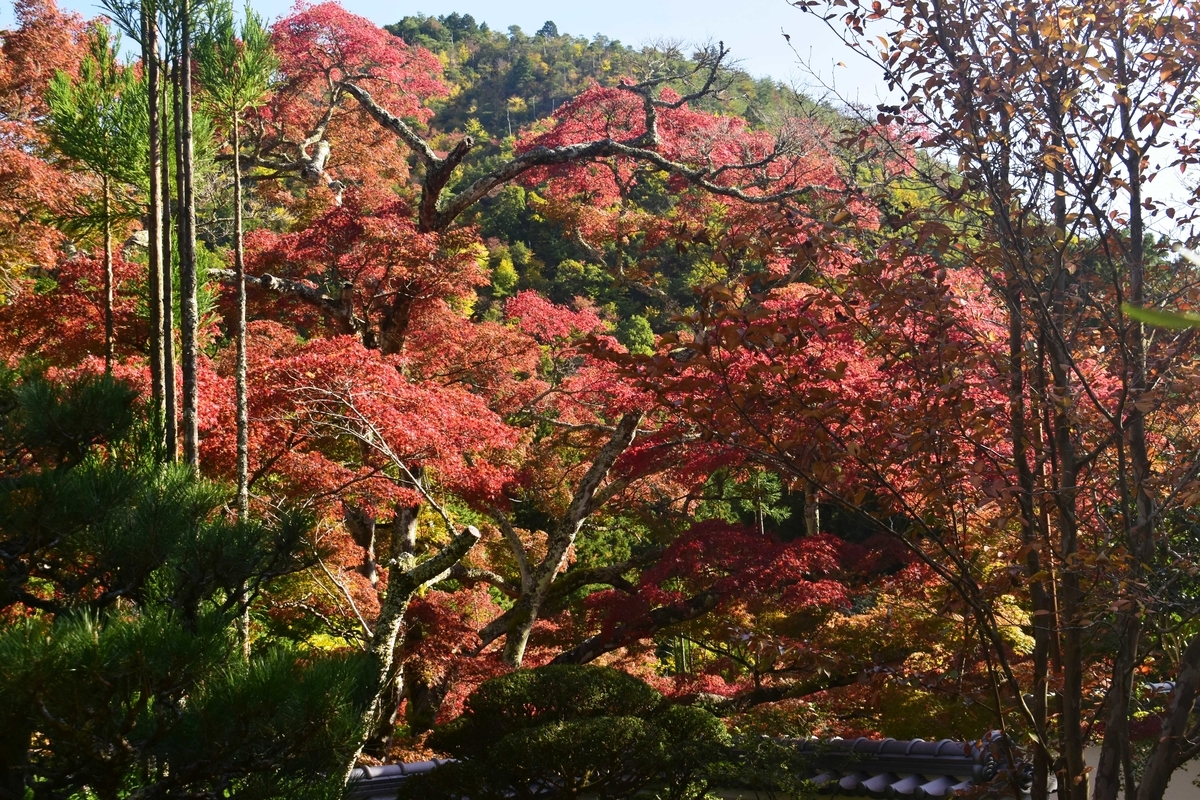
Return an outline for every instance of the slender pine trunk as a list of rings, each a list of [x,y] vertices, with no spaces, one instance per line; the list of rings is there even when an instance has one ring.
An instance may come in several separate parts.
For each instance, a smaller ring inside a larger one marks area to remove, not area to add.
[[[178,131],[179,125],[177,113],[173,115],[173,125],[166,124],[168,107],[167,86],[163,86],[162,103],[163,115],[162,136],[162,182],[163,202],[162,217],[163,273],[162,293],[164,313],[163,322],[164,370],[164,415],[168,461],[175,461],[178,457],[178,424],[174,328],[174,251],[172,229],[171,163],[173,151],[177,157]],[[172,64],[170,68],[170,88],[172,96],[172,109],[177,109],[177,68]],[[172,127],[175,134],[172,142]]]
[[[147,84],[148,140],[148,174],[149,192],[146,225],[148,237],[148,302],[150,321],[149,355],[151,376],[151,402],[156,424],[160,426],[159,441],[165,448],[164,369],[164,315],[162,290],[163,272],[161,160],[162,154],[160,135],[160,75],[157,47],[158,26],[155,10],[147,1],[142,8],[142,62],[145,68]]]
[[[105,372],[111,374],[114,358],[114,277],[112,243],[111,199],[111,183],[108,175],[102,175],[103,206],[103,235],[104,239],[103,250],[104,282],[104,327],[105,333],[104,350]]]
[[[249,435],[247,378],[248,364],[246,334],[247,318],[243,237],[243,200],[241,180],[239,115],[235,112],[232,116],[232,134],[234,197],[234,255],[236,280],[236,319],[235,323],[236,355],[235,379],[237,426],[237,505],[239,519],[244,522],[249,519]],[[248,660],[250,655],[250,611],[243,586],[238,631],[243,657]]]
[[[246,334],[247,322],[247,308],[243,236],[243,198],[241,181],[239,117],[235,112],[232,118],[232,133],[234,188],[234,224],[235,230],[234,249],[236,292],[236,377],[238,508],[239,517],[244,520],[248,519],[249,435],[247,375],[248,367]]]
[[[196,264],[194,165],[191,68],[191,1],[183,0],[181,4],[179,62],[181,140],[177,146],[182,158],[178,166],[180,181],[180,224],[179,247],[180,259],[182,387],[183,391],[181,419],[184,461],[195,470],[199,470],[198,429],[198,280]]]

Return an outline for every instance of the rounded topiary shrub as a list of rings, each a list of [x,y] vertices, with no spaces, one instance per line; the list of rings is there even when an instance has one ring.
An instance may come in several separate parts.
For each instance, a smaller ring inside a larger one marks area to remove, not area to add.
[[[606,797],[626,797],[652,784],[661,787],[664,796],[681,798],[702,795],[706,770],[727,758],[730,741],[722,721],[703,709],[666,704],[659,693],[638,679],[610,667],[553,665],[514,673],[486,681],[466,700],[463,716],[436,730],[429,740],[430,746],[450,754],[458,761],[405,783],[400,797],[493,798],[535,795],[542,797],[571,798],[586,793]]]

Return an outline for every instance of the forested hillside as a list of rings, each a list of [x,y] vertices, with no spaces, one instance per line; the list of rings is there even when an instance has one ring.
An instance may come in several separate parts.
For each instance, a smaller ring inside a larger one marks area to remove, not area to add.
[[[1159,800],[1173,771],[1200,754],[1200,450],[1195,219],[1200,7],[1171,3],[798,3],[796,17],[832,27],[905,98],[899,106],[831,107],[741,72],[724,44],[637,46],[542,29],[493,31],[464,15],[406,17],[384,28],[329,1],[268,21],[221,0],[105,1],[105,18],[85,19],[44,0],[15,0],[16,26],[0,33],[0,798],[343,797],[354,766],[453,755],[458,763],[405,783],[405,797],[513,797],[531,790],[692,798],[732,785],[803,796],[814,765],[782,737],[871,736],[976,742],[1000,768],[973,776],[976,789],[1085,800]]]
[[[439,17],[409,16],[385,28],[409,44],[419,46],[439,55],[445,76],[456,88],[437,110],[436,125],[448,130],[464,130],[472,117],[498,135],[508,135],[549,115],[595,83],[611,86],[647,67],[649,61],[674,60],[677,66],[686,63],[690,54],[667,38],[659,45],[637,49],[597,34],[592,40],[560,32],[553,21],[548,21],[532,35],[513,25],[504,33],[477,24],[471,15],[452,14]],[[728,76],[729,88],[720,94],[698,98],[697,107],[737,115],[759,124],[780,113],[780,106],[796,99],[770,79],[755,79],[736,69]]]
[[[505,34],[479,26],[470,15],[453,14],[440,17],[406,17],[386,30],[437,55],[450,91],[432,102],[431,130],[471,134],[482,144],[480,170],[505,153],[514,132],[536,124],[593,86],[611,87],[654,71],[687,71],[690,54],[674,43],[636,49],[598,35],[592,40],[561,34],[550,20],[532,37],[514,26]],[[628,345],[648,345],[647,324],[661,332],[670,328],[670,316],[693,303],[692,286],[703,281],[709,252],[686,253],[670,246],[657,248],[658,267],[652,281],[642,281],[614,261],[627,258],[615,252],[600,254],[586,237],[574,241],[565,236],[561,221],[544,209],[544,198],[531,186],[512,186],[482,201],[470,213],[478,222],[492,252],[493,287],[500,296],[531,288],[561,303],[585,296],[621,323],[616,334]],[[790,116],[819,118],[830,131],[845,125],[832,108],[822,107],[767,79],[755,79],[733,68],[722,75],[722,88],[692,100],[692,106],[716,114],[740,117],[757,127],[771,129]],[[664,188],[642,183],[637,196],[626,198],[625,205],[657,212],[671,205]]]

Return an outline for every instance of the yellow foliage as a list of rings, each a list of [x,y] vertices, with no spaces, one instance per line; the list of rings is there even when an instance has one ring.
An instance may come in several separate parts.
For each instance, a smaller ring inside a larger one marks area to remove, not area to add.
[[[318,633],[314,633],[307,638],[304,642],[304,646],[313,650],[330,652],[335,651],[346,650],[352,645],[344,638],[327,634]]]

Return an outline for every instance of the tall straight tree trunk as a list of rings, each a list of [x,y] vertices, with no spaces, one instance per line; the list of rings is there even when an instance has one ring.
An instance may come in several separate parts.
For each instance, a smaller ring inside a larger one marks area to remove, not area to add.
[[[105,372],[111,374],[114,358],[114,277],[112,243],[111,196],[111,183],[108,175],[102,175],[102,181],[104,225],[103,229],[104,295],[104,327],[105,331],[104,348]]]
[[[243,198],[241,180],[239,115],[235,112],[231,118],[234,184],[234,250],[236,293],[236,319],[235,324],[236,350],[235,382],[237,425],[237,503],[239,519],[246,523],[249,517],[249,444],[248,397],[247,378],[248,364],[246,334],[247,320],[243,234]],[[248,660],[250,653],[250,611],[243,586],[238,632],[243,657]]]
[[[248,519],[249,437],[247,377],[248,364],[246,334],[247,314],[243,234],[243,197],[241,181],[239,115],[235,113],[232,117],[232,133],[234,188],[234,222],[235,232],[234,249],[236,293],[236,365],[235,370],[237,427],[238,514],[243,521]]]
[[[1053,330],[1043,333],[1042,356],[1049,364],[1055,401],[1052,419],[1053,445],[1058,464],[1058,485],[1054,488],[1060,552],[1063,560],[1060,600],[1063,649],[1063,687],[1061,697],[1060,737],[1065,770],[1059,776],[1059,796],[1064,800],[1087,800],[1090,780],[1083,752],[1083,685],[1084,665],[1083,642],[1083,609],[1084,591],[1079,567],[1073,559],[1078,552],[1078,517],[1077,506],[1079,463],[1069,407],[1074,391],[1067,372],[1070,355],[1064,351]],[[1054,324],[1062,331],[1063,301],[1066,294],[1066,270],[1059,270],[1060,275],[1055,280]]]
[[[178,458],[178,422],[174,333],[174,252],[172,232],[171,164],[173,152],[177,152],[173,146],[178,140],[178,116],[174,114],[174,125],[167,125],[168,87],[164,85],[162,101],[163,116],[162,133],[162,176],[163,208],[162,213],[163,277],[162,290],[164,314],[163,320],[164,372],[164,414],[168,460],[173,461]],[[172,97],[177,93],[177,73],[172,65],[169,81]],[[171,127],[175,127],[175,143],[171,137]]]
[[[1072,800],[1087,800],[1090,780],[1083,753],[1083,681],[1084,665],[1083,642],[1083,609],[1084,591],[1079,567],[1073,559],[1078,552],[1078,486],[1079,466],[1071,410],[1074,390],[1068,371],[1070,357],[1059,337],[1064,328],[1068,273],[1061,264],[1054,279],[1051,318],[1043,335],[1042,356],[1048,363],[1055,403],[1052,418],[1053,445],[1058,464],[1055,500],[1059,533],[1059,550],[1063,560],[1060,599],[1063,651],[1063,684],[1060,726],[1062,754],[1066,769],[1060,777],[1060,797]]]
[[[160,75],[157,46],[158,29],[156,11],[149,0],[145,0],[142,9],[142,62],[145,68],[147,81],[148,163],[149,194],[147,213],[148,253],[148,302],[150,321],[149,355],[151,376],[151,396],[153,412],[160,429],[160,444],[165,447],[164,370],[164,321],[162,288],[163,274],[161,158],[162,154],[160,135]]]
[[[1083,590],[1079,567],[1072,559],[1078,551],[1078,481],[1080,466],[1076,448],[1076,428],[1072,416],[1074,390],[1068,366],[1072,358],[1064,337],[1067,315],[1066,307],[1071,273],[1065,262],[1065,245],[1055,244],[1054,263],[1046,265],[1051,271],[1049,314],[1044,317],[1042,354],[1048,358],[1055,402],[1052,417],[1053,449],[1059,464],[1055,498],[1063,563],[1061,601],[1063,633],[1063,687],[1060,718],[1062,757],[1066,773],[1060,776],[1059,796],[1073,800],[1087,800],[1089,792],[1089,771],[1084,758],[1083,707]],[[1068,227],[1066,174],[1060,160],[1050,171],[1054,193],[1052,209],[1056,240],[1065,240]],[[1066,143],[1063,106],[1056,84],[1052,82],[1047,90],[1046,102],[1052,130],[1052,147],[1062,151]]]
[[[816,484],[806,479],[804,483],[804,523],[806,536],[814,537],[820,534],[820,516]]]
[[[196,264],[193,127],[191,71],[191,0],[182,0],[180,18],[179,66],[180,101],[179,112],[182,126],[181,139],[177,146],[181,156],[178,168],[180,178],[179,241],[180,266],[181,322],[182,408],[183,461],[197,471],[199,467],[198,436],[198,334],[199,324],[197,295],[198,287]]]

